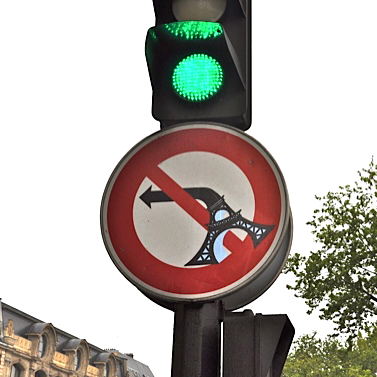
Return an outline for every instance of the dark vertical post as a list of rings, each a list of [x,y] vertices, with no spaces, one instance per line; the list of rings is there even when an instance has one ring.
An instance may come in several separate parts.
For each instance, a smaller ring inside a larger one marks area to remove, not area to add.
[[[220,301],[201,304],[177,304],[175,311],[172,366],[172,377],[220,377],[220,348],[222,305]]]

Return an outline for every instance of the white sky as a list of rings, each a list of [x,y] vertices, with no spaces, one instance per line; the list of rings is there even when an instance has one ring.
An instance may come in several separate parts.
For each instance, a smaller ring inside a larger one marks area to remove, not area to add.
[[[137,359],[149,365],[156,377],[169,377],[173,328],[173,313],[158,306],[145,297],[120,274],[109,258],[102,241],[99,224],[99,211],[102,194],[109,177],[118,162],[131,147],[143,138],[160,128],[151,115],[151,92],[144,52],[146,30],[155,24],[152,1],[45,0],[0,2],[0,57],[1,251],[0,296],[5,302],[102,348],[116,348],[123,352],[133,352]],[[253,125],[248,132],[267,148],[280,166],[288,186],[295,227],[292,251],[306,253],[315,247],[309,227],[305,225],[317,205],[313,195],[320,195],[357,179],[357,171],[368,165],[373,154],[377,157],[376,133],[377,121],[377,4],[375,0],[350,1],[346,0],[272,0],[253,2]],[[262,297],[246,307],[262,314],[288,314],[299,335],[316,330],[324,336],[332,326],[318,320],[316,316],[307,316],[305,304],[284,287],[291,278],[282,275]]]

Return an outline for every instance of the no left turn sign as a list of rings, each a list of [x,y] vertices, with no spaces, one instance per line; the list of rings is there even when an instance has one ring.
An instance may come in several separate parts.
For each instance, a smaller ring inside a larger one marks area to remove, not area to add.
[[[120,271],[135,285],[149,297],[168,306],[176,302],[198,302],[220,299],[224,301],[227,309],[234,309],[242,306],[256,298],[270,286],[280,272],[288,254],[291,240],[291,219],[287,193],[284,181],[279,169],[269,153],[256,141],[244,133],[229,127],[209,124],[189,124],[163,130],[146,138],[125,155],[114,171],[105,190],[101,211],[101,227],[105,244],[112,259]]]

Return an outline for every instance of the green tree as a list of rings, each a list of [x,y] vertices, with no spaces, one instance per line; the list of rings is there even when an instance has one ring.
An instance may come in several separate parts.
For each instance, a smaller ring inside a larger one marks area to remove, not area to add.
[[[285,364],[283,372],[283,377],[289,377],[328,376],[329,371],[333,372],[333,375],[336,376],[336,370],[341,362],[341,358],[339,354],[339,346],[335,340],[330,338],[329,340],[323,341],[317,338],[315,332],[311,335],[304,335],[294,342],[292,350]]]
[[[359,333],[356,339],[352,340],[352,347],[337,340],[330,336],[323,340],[318,339],[315,333],[310,335],[304,335],[294,342],[293,346],[285,365],[282,376],[285,377],[344,377],[367,377],[376,376],[377,372],[377,334],[376,327],[372,327],[372,330],[364,337]]]
[[[370,319],[377,314],[377,167],[372,160],[368,168],[358,172],[360,178],[352,185],[340,186],[338,192],[329,192],[326,196],[316,198],[321,204],[321,208],[314,211],[313,220],[307,223],[311,226],[316,242],[319,246],[318,250],[310,252],[309,256],[305,257],[296,253],[289,258],[285,272],[293,272],[296,278],[295,284],[287,287],[295,291],[295,295],[304,299],[309,308],[309,315],[317,307],[320,311],[320,318],[330,320],[335,323],[337,333],[347,333],[350,339],[356,336],[359,330],[367,330],[370,325]]]

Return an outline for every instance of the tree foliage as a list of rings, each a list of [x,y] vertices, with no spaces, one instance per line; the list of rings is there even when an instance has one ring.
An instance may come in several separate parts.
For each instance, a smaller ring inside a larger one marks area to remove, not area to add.
[[[336,331],[348,333],[350,338],[355,337],[359,330],[365,330],[369,327],[370,319],[377,314],[377,167],[372,160],[368,168],[358,172],[360,178],[352,185],[340,186],[338,192],[329,192],[326,196],[316,198],[321,204],[321,208],[315,210],[312,220],[308,223],[312,228],[315,241],[319,246],[318,250],[310,252],[309,256],[305,257],[297,253],[289,258],[285,272],[294,272],[296,279],[294,285],[287,288],[294,290],[296,296],[304,299],[309,308],[309,314],[317,307],[320,311],[320,318],[334,321],[336,325]]]
[[[332,337],[328,337],[324,340],[318,339],[315,333],[303,336],[294,342],[292,351],[289,355],[284,368],[282,377],[307,377],[311,376],[320,377],[367,377],[376,376],[377,372],[377,330],[374,326],[369,333],[364,337],[359,333],[356,339],[352,340],[352,346],[350,349],[349,344],[344,344]]]

